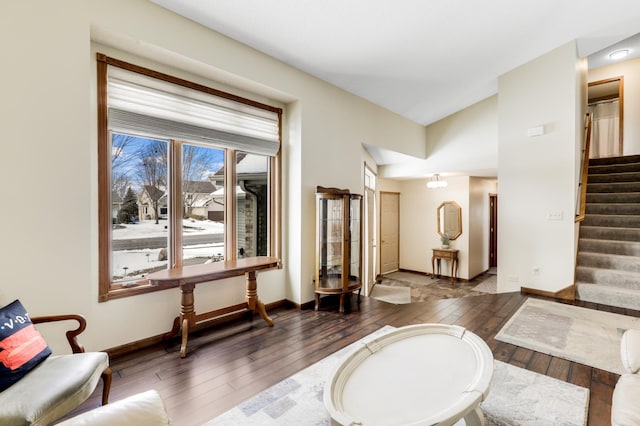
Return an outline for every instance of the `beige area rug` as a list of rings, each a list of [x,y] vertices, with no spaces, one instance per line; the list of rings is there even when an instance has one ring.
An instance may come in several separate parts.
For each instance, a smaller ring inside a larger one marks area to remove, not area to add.
[[[474,291],[485,293],[493,294],[497,294],[497,275],[489,275],[489,277],[484,280],[478,285],[473,288]]]
[[[549,425],[582,426],[586,424],[589,395],[589,390],[581,387],[497,361],[494,361],[494,374],[488,398],[480,405],[487,425],[522,425],[532,426]],[[394,327],[386,326],[269,388],[207,423],[206,426],[260,426],[267,425],[280,426],[331,425],[331,420],[323,402],[324,384],[337,365],[366,341],[394,329]]]
[[[496,340],[512,344],[621,375],[625,372],[621,361],[619,352],[621,336],[628,329],[640,329],[640,318],[600,311],[554,302],[529,298],[509,320],[496,336]]]
[[[411,303],[411,291],[409,287],[392,286],[380,284],[376,284],[371,292],[370,297],[389,303],[396,304],[407,304]]]

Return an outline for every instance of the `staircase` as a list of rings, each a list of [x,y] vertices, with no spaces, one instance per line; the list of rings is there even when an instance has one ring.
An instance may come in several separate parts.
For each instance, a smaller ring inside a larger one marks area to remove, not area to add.
[[[581,224],[576,273],[576,298],[583,301],[640,310],[640,155],[610,158],[594,159],[589,160],[589,166],[585,217]]]

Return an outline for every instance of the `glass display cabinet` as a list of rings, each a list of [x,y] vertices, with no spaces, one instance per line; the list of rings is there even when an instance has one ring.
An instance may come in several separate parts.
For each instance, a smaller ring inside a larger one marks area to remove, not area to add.
[[[358,289],[358,304],[360,300],[360,292],[362,284],[362,223],[361,219],[362,207],[362,195],[352,194],[347,190],[319,187],[316,192],[316,267],[315,290],[315,310],[319,309],[321,295],[340,295],[339,311],[344,313],[345,307],[345,298]]]

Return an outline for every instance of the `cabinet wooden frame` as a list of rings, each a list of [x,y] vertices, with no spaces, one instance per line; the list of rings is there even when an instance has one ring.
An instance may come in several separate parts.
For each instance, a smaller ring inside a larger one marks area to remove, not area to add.
[[[359,298],[362,282],[362,196],[358,194],[352,194],[347,190],[318,187],[316,194],[316,235],[315,310],[319,309],[321,295],[340,295],[339,311],[344,313],[346,296],[357,290]],[[341,207],[339,217],[328,219],[327,204],[331,200]],[[334,246],[334,258],[339,252],[339,261],[333,266],[339,268],[329,272],[330,243]],[[357,253],[352,253],[355,229],[357,229]],[[357,218],[353,218],[356,212],[352,211],[352,201],[357,207]],[[334,229],[329,231],[329,221],[333,221]],[[330,232],[335,237],[329,242]],[[340,234],[336,240],[336,231]]]

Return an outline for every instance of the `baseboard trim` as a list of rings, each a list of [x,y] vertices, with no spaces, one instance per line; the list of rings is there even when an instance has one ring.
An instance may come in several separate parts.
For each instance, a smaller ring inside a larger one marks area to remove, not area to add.
[[[417,271],[406,269],[402,269],[402,268],[398,270],[398,272],[402,272],[413,273],[429,277],[430,276],[432,276],[432,273],[426,272]],[[458,277],[457,276],[456,281],[466,282],[468,282],[471,280]],[[441,279],[451,279],[451,277],[447,275],[441,273],[440,278]]]
[[[531,294],[563,300],[575,301],[575,285],[573,284],[569,286],[556,292],[553,292],[536,289],[525,287],[521,287],[520,291],[524,294]]]
[[[107,352],[110,358],[116,358],[138,350],[165,342],[167,332],[118,346],[103,350]],[[246,309],[228,314],[218,318],[214,318],[203,323],[196,327],[197,331],[211,328],[233,322],[246,317],[251,311]],[[265,307],[267,311],[285,306],[290,307],[301,306],[284,299],[282,300],[265,304]],[[179,333],[175,335],[180,336]]]

